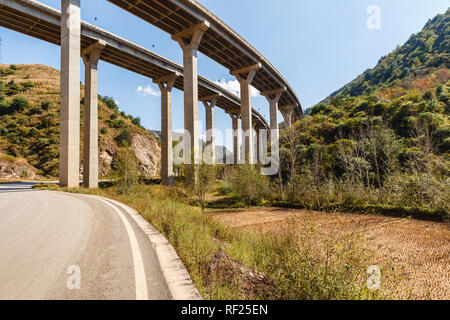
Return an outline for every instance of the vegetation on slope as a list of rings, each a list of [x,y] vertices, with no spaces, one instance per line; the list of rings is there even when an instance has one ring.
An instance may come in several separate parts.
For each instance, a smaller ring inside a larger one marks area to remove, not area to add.
[[[412,36],[406,43],[387,56],[382,58],[376,67],[368,71],[332,95],[332,97],[308,110],[308,116],[298,122],[289,130],[285,131],[282,138],[283,168],[280,174],[280,199],[288,203],[316,209],[349,208],[359,210],[369,208],[387,213],[441,220],[449,218],[450,188],[450,172],[449,168],[450,152],[450,75],[448,69],[450,62],[450,10],[429,21],[422,31]]]
[[[427,23],[421,32],[412,35],[407,42],[385,57],[382,57],[376,67],[365,72],[356,79],[331,95],[341,97],[348,95],[353,96],[359,96],[365,94],[370,94],[377,90],[381,90],[395,85],[408,89],[413,79],[423,77],[440,69],[448,69],[450,65],[450,9],[444,14],[438,15]]]
[[[0,65],[0,153],[23,159],[36,168],[41,176],[48,176],[57,177],[59,164],[59,72],[52,68],[40,65]],[[142,127],[139,118],[135,118],[120,111],[113,98],[99,96],[99,132],[100,152],[113,150],[115,154],[120,147],[127,147],[131,145],[133,135],[138,133],[146,136],[150,139],[155,139],[152,134]],[[81,135],[83,135],[83,121],[84,99],[81,98]],[[80,86],[82,95],[84,94],[84,87]],[[101,170],[104,175],[108,170]]]

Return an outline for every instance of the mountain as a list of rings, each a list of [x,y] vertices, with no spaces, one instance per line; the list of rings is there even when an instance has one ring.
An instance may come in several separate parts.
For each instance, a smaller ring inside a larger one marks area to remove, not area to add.
[[[314,106],[305,112],[305,117],[295,123],[292,130],[285,130],[281,138],[281,154],[283,162],[296,161],[296,166],[301,169],[305,183],[314,183],[318,185],[332,179],[339,181],[347,181],[353,189],[356,179],[365,187],[375,186],[380,190],[382,186],[394,188],[389,193],[399,194],[403,193],[404,199],[408,199],[407,205],[413,206],[418,203],[408,200],[427,199],[439,193],[435,190],[448,190],[448,182],[450,178],[450,75],[449,71],[450,43],[450,9],[445,14],[441,14],[430,20],[420,32],[412,35],[405,44],[381,59],[377,65],[334,93],[324,101]],[[289,176],[290,172],[283,168],[280,176]],[[443,199],[449,196],[447,191],[438,196]],[[419,191],[424,193],[418,197]]]
[[[43,177],[54,178],[58,177],[59,157],[59,134],[60,88],[59,71],[48,66],[32,64],[28,65],[0,65],[0,178],[28,178]],[[139,169],[142,175],[150,177],[159,175],[161,150],[159,142],[153,133],[140,126],[140,118],[135,118],[120,111],[113,98],[99,96],[99,166],[100,175],[104,177],[111,175],[114,162],[120,148],[131,146],[139,162]],[[81,155],[83,148],[83,98],[81,98]],[[84,96],[84,86],[81,85],[81,96]],[[81,163],[80,173],[84,170]]]
[[[331,94],[331,97],[358,96],[365,94],[370,94],[378,90],[382,90],[394,86],[403,86],[408,87],[414,79],[425,77],[441,69],[448,69],[450,66],[450,8],[446,13],[439,15],[428,21],[422,31],[412,35],[407,42],[386,56],[382,57],[374,68],[368,70],[351,82],[342,88]]]

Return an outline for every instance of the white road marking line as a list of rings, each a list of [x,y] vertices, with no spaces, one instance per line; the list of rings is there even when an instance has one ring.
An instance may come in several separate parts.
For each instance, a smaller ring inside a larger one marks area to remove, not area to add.
[[[134,232],[129,222],[120,210],[115,206],[99,197],[95,197],[113,209],[118,215],[121,219],[123,223],[128,234],[132,251],[134,268],[135,276],[136,300],[148,300],[148,291],[147,286],[144,266],[142,257],[137,240]]]
[[[202,297],[199,293],[184,265],[173,247],[163,235],[159,232],[139,213],[135,210],[115,200],[109,199],[105,199],[126,211],[129,215],[143,231],[147,236],[149,240],[152,244],[156,252],[160,265],[162,271],[171,294],[174,300],[202,300]]]

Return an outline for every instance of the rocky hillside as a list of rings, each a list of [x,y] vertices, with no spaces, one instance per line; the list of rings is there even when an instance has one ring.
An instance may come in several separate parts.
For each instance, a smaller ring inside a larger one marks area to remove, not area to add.
[[[50,67],[42,65],[0,65],[0,178],[30,178],[41,177],[56,178],[58,174],[59,160],[59,114],[60,110],[59,99],[59,71]],[[161,152],[159,142],[152,133],[141,126],[139,118],[135,118],[120,111],[113,98],[99,96],[99,168],[101,176],[105,177],[113,174],[114,160],[120,148],[129,146],[133,149],[138,160],[141,174],[148,177],[158,176],[160,169],[160,156]],[[83,105],[84,87],[81,85],[81,157],[83,148]],[[82,163],[79,170],[81,175],[83,168]]]

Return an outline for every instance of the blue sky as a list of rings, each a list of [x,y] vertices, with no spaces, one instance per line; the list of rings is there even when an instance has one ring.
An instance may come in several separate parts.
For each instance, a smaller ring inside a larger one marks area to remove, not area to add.
[[[259,51],[281,72],[295,90],[304,108],[312,106],[359,75],[368,68],[375,66],[381,56],[385,55],[409,39],[411,34],[420,31],[429,18],[446,11],[450,4],[449,0],[305,0],[201,0],[200,2],[213,12],[250,42]],[[167,57],[182,64],[182,53],[178,45],[165,33],[116,7],[105,0],[81,0],[83,20],[97,25]],[[140,116],[145,127],[160,130],[160,98],[150,93],[158,90],[149,79],[100,61],[99,70],[99,94],[113,96],[119,103],[119,107],[126,112],[135,116]],[[58,47],[0,27],[2,42],[1,62],[14,64],[33,63],[45,64],[59,69],[60,55]],[[227,70],[208,58],[199,54],[199,73],[214,81],[225,80],[232,88],[234,79]],[[174,89],[173,106],[173,129],[183,129],[183,93]],[[375,4],[381,9],[381,29],[371,30],[365,25],[368,19],[367,8]],[[216,110],[216,127],[224,132],[231,127],[231,120],[221,109]],[[252,102],[255,108],[259,109],[263,115],[268,116],[268,104],[263,97],[255,97]],[[60,9],[60,0],[41,0],[45,4]],[[203,106],[199,105],[199,119],[203,122],[205,115]],[[138,91],[139,87],[146,90]]]

